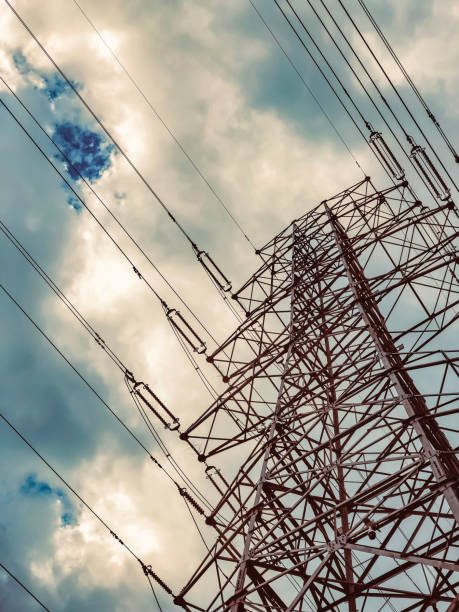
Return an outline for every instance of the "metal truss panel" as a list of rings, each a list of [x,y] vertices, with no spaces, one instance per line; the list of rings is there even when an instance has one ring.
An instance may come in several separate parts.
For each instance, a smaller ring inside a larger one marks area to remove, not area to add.
[[[221,460],[228,474],[220,501],[208,521],[219,533],[213,547],[180,594],[191,610],[291,610],[449,610],[454,605],[459,509],[457,443],[457,393],[458,353],[452,344],[457,331],[458,259],[454,246],[457,216],[452,202],[428,208],[413,198],[406,182],[377,192],[367,179],[318,206],[293,223],[261,249],[264,264],[233,297],[245,309],[246,321],[209,357],[229,387],[182,435],[205,462]]]

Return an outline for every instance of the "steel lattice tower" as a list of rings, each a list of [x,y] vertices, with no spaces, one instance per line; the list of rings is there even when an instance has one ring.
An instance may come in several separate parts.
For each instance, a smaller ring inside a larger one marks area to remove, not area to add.
[[[456,210],[449,198],[429,208],[413,197],[407,182],[377,192],[367,178],[297,219],[259,251],[265,263],[234,296],[246,312],[246,321],[209,357],[229,387],[181,436],[195,449],[222,497],[207,522],[219,532],[215,544],[175,601],[190,610],[291,610],[456,610],[457,524],[459,517],[458,466],[452,434],[456,412],[457,351],[451,350],[458,301],[457,256],[454,250]],[[228,481],[214,466],[221,462],[233,473]]]

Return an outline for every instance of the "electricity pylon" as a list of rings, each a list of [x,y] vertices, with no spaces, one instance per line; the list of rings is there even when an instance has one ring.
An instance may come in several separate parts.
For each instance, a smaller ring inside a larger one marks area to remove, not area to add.
[[[299,218],[259,251],[265,263],[233,297],[246,311],[246,320],[209,358],[228,384],[226,391],[180,436],[192,445],[222,494],[208,522],[219,532],[214,545],[175,601],[193,610],[228,610],[232,612],[270,610],[455,610],[458,525],[459,515],[458,466],[452,435],[458,409],[455,383],[458,370],[458,352],[451,349],[458,301],[457,256],[454,250],[456,210],[449,197],[428,208],[414,198],[406,181],[378,192],[367,178]],[[233,472],[228,480],[217,473],[212,464],[217,461]]]

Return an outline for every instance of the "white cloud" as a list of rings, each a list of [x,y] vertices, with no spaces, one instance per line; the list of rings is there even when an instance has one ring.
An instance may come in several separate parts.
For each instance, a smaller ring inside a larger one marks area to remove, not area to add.
[[[244,88],[244,68],[276,53],[269,38],[258,38],[236,25],[248,8],[242,0],[232,3],[136,3],[110,2],[86,3],[85,8],[147,94],[258,244],[265,242],[291,220],[361,177],[351,159],[327,138],[307,139],[280,110],[255,107]],[[21,0],[14,4],[68,75],[85,85],[82,93],[181,222],[229,273],[237,286],[257,267],[257,261],[195,173],[71,3],[48,2],[44,11],[42,6]],[[65,234],[65,242],[53,272],[64,291],[133,370],[152,385],[185,424],[205,408],[209,400],[179,348],[156,301],[84,211],[77,215],[69,209],[65,228],[57,227],[56,245]],[[121,456],[99,431],[100,447],[72,473],[80,491],[129,543],[178,589],[199,559],[203,548],[174,485],[138,457]],[[111,168],[94,186],[196,311],[221,340],[236,325],[194,260],[191,250],[123,159],[117,155]],[[34,550],[31,573],[58,600],[63,578],[74,577],[79,588],[89,591],[98,588],[126,588],[133,597],[144,581],[138,567],[134,584],[128,585],[135,571],[115,540],[108,537],[86,510],[82,512],[77,526],[57,527],[52,538],[53,560],[40,550]],[[440,82],[446,93],[445,104],[453,107],[457,87],[451,34],[459,14],[453,4],[438,1],[433,4],[432,23],[426,32],[395,41],[410,73],[430,91]],[[129,423],[144,435],[139,419],[129,407],[121,378],[97,346],[77,328],[52,297],[35,306],[63,347],[93,376],[101,376],[107,394]],[[10,53],[19,47],[38,71],[51,69],[4,5],[0,14],[0,27],[4,33],[0,66],[18,89],[25,84],[13,69]],[[138,267],[171,306],[176,306],[190,320],[185,310],[85,188],[84,196]],[[165,435],[169,446],[194,479],[206,490],[209,484],[190,451],[171,435]],[[19,214],[25,223],[24,237],[39,233],[42,226],[41,212],[31,197]],[[56,116],[73,116],[80,112],[77,103],[56,105]],[[61,203],[55,195],[46,203],[48,215],[54,215],[52,206],[66,206],[64,190]],[[372,168],[363,145],[355,154]],[[215,384],[221,385],[212,367],[202,364]],[[137,610],[148,609],[146,596],[140,595]],[[6,187],[12,194],[17,176]],[[447,29],[439,36],[438,27]]]

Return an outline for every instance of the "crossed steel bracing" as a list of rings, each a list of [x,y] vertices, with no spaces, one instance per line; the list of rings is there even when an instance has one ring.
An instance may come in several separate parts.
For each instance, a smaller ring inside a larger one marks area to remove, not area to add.
[[[456,449],[458,352],[452,348],[458,301],[457,255],[454,250],[457,216],[451,200],[427,207],[414,199],[406,182],[377,192],[367,178],[292,223],[261,250],[264,264],[234,296],[247,313],[246,321],[209,358],[229,384],[227,390],[182,435],[208,465],[220,461],[232,473],[229,481],[219,475],[221,498],[208,522],[218,530],[218,538],[177,599],[191,610],[289,610],[444,610],[455,611],[459,501]]]

